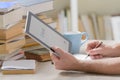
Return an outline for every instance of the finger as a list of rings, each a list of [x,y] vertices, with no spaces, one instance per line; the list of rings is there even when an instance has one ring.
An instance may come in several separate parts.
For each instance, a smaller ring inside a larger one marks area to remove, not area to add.
[[[101,55],[97,55],[96,54],[95,59],[101,59]]]
[[[91,56],[92,59],[98,59],[98,56]]]
[[[51,58],[54,63],[59,61],[59,58],[54,55],[53,55],[52,51],[50,54]]]
[[[99,41],[94,40],[94,41],[89,42],[87,45],[86,50],[87,52],[92,49],[94,49],[99,42]]]
[[[61,57],[67,53],[63,50],[57,47],[52,47],[53,50],[61,56],[59,57]]]
[[[89,56],[93,59],[100,59],[104,57],[101,55],[96,55],[94,56]]]
[[[96,48],[91,50],[87,53],[92,56],[97,55],[98,55],[102,54],[103,48]]]
[[[55,54],[54,56],[54,52],[50,51],[50,55],[52,59],[52,57],[58,58]]]
[[[93,56],[89,56],[92,58],[90,59],[95,59],[95,57]]]

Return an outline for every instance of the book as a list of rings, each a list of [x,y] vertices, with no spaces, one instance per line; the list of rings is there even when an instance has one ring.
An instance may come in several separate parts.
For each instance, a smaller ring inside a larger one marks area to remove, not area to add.
[[[25,38],[23,37],[16,39],[12,41],[5,43],[0,43],[0,54],[7,54],[13,52],[18,49],[22,47],[25,43]]]
[[[1,67],[3,75],[4,74],[34,74],[36,71],[36,64],[35,60],[18,60],[14,61],[4,61],[2,67]]]
[[[0,54],[0,60],[3,61],[10,60],[8,61],[13,60],[17,60],[24,59],[24,55],[23,51],[19,51],[21,52],[14,52],[7,54]]]
[[[63,34],[67,32],[68,32],[68,28],[67,17],[67,13],[66,9],[63,9],[63,11],[62,9],[58,15],[58,21],[60,29],[60,33]]]
[[[51,60],[49,51],[48,50],[44,48],[39,48],[41,49],[37,49],[29,51],[25,51],[26,60],[27,59],[33,59],[39,61],[46,61]]]
[[[95,39],[95,31],[93,27],[93,23],[91,17],[89,15],[85,14],[81,15],[80,16],[81,20],[83,24],[85,31],[88,33],[89,39]]]
[[[22,48],[22,49],[27,49],[25,48],[29,49],[30,48],[31,50],[31,47],[42,46],[40,44],[31,38],[27,35],[25,35],[25,44]],[[25,50],[25,51],[26,51],[27,50]]]
[[[24,59],[24,53],[23,52],[19,52],[19,53],[7,59],[8,60],[19,60]]]
[[[0,29],[0,39],[3,40],[7,40],[19,35],[25,33],[23,31],[23,27],[24,25],[20,23],[18,23],[14,25],[7,29]]]
[[[44,22],[48,24],[53,22],[52,18],[46,18],[41,20],[45,21]]]
[[[39,14],[36,15],[41,19],[44,19],[49,18],[45,15]],[[24,23],[25,23],[26,19],[26,16],[23,16],[23,19],[19,22]]]
[[[41,14],[36,15],[41,19],[45,19],[49,17],[45,16],[47,15]]]
[[[90,15],[93,22],[93,25],[95,33],[96,39],[100,40],[98,39],[100,39],[100,34],[98,25],[97,16],[95,13],[94,13],[90,14]]]
[[[21,4],[23,6],[30,6],[36,4],[42,3],[52,1],[54,0],[23,0],[25,1],[21,0],[14,0],[15,2]]]
[[[21,51],[21,49],[18,49],[14,51],[14,52],[6,54],[0,54],[0,60],[2,61],[7,60],[16,55],[21,54],[22,49]]]
[[[119,41],[120,39],[120,30],[119,32],[120,28],[120,16],[113,16],[111,17],[111,21],[113,32],[113,38],[115,41]]]
[[[104,21],[105,33],[105,40],[113,40],[113,33],[111,21],[111,16],[110,15],[107,15],[103,16]]]
[[[8,29],[10,27],[12,26],[10,25],[20,21],[21,19],[22,21],[23,12],[23,8],[18,8],[16,9],[15,9],[5,14],[1,15],[0,16],[0,29]]]
[[[68,7],[66,10],[67,21],[68,31],[72,31],[72,26],[71,23],[72,25],[71,21],[72,23],[71,18],[71,11]]]
[[[38,43],[37,42],[32,40],[31,38],[29,41],[27,39],[25,45],[22,47],[28,47],[36,45],[38,45]],[[40,44],[39,43],[39,45],[40,45]]]
[[[37,43],[32,43],[26,44],[21,48],[26,48],[38,46],[42,46],[36,42]]]
[[[83,24],[79,16],[78,21],[78,28],[80,32],[85,32],[85,29]]]
[[[44,22],[48,24],[53,22],[53,19],[51,18],[49,18],[43,15],[44,16],[38,16],[38,18],[42,19]],[[23,23],[27,22],[26,21],[26,18],[25,18],[20,21]]]
[[[85,28],[79,16],[78,21],[78,30],[81,32],[85,32]],[[84,40],[86,36],[83,35],[82,38]]]
[[[50,18],[46,17],[48,16],[42,15],[38,15],[37,14],[38,18],[42,19],[42,20],[53,28],[55,29],[56,27],[56,22],[52,20],[54,19]],[[23,19],[20,21],[22,25],[25,25],[26,19],[25,17],[24,19]]]
[[[21,0],[16,0],[16,2],[20,3],[24,8],[24,14],[22,15],[26,15],[28,11],[30,11],[35,14],[40,14],[38,13],[44,12],[49,10],[53,10],[53,0],[23,0],[25,1]]]
[[[57,26],[57,22],[54,22],[47,24],[52,27],[52,28],[56,30]]]
[[[0,4],[0,12],[8,12],[9,11],[20,7],[20,5],[13,1],[7,2],[1,1]]]
[[[39,45],[34,45],[27,47],[23,47],[21,48],[25,51],[29,51],[37,49],[44,48],[43,46]]]
[[[6,40],[2,39],[0,39],[0,43],[8,43],[15,40],[20,39],[22,39],[20,38],[25,36],[24,32],[23,34],[18,35],[12,38]]]
[[[100,39],[104,40],[105,38],[105,29],[104,24],[104,20],[102,15],[98,15],[100,16],[97,16],[97,18],[99,30]]]

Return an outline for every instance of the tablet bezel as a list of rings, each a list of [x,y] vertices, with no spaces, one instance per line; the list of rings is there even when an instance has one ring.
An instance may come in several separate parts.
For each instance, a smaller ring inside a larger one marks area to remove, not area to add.
[[[36,41],[41,44],[46,48],[50,50],[51,50],[51,47],[45,43],[41,40],[34,36],[34,35],[30,33],[30,29],[31,17],[33,16],[34,17],[41,22],[47,26],[45,27],[48,27],[50,29],[63,38],[67,41],[68,41],[69,45],[68,43],[68,52],[70,52],[70,47],[71,49],[70,45],[71,47],[71,42],[67,39],[61,34],[54,29],[46,23],[44,22],[36,16],[36,15],[29,11],[27,14],[27,18],[25,26],[25,33],[35,40]],[[58,47],[59,47],[59,46],[58,45]]]

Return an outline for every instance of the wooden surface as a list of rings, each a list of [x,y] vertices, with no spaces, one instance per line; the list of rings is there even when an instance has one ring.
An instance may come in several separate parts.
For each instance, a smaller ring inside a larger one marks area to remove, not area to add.
[[[24,74],[8,75],[3,75],[0,70],[0,80],[120,80],[120,75],[106,75],[96,74],[81,72],[69,71],[57,70],[54,68],[54,64],[53,66],[50,61],[48,62],[38,62],[37,71],[35,74]],[[103,42],[111,45],[112,44],[116,43],[117,42],[109,41],[110,42],[103,41]]]
[[[106,75],[94,74],[81,72],[69,71],[56,70],[54,67],[55,66],[50,64],[52,63],[50,61],[48,62],[39,62],[37,72],[34,74],[23,74],[19,75],[21,74],[16,75],[18,74],[14,75],[3,75],[0,71],[0,80],[120,80],[120,75]]]

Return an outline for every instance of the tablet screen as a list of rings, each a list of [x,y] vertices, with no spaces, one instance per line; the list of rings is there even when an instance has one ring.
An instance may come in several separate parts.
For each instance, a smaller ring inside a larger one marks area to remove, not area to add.
[[[56,46],[68,52],[69,52],[70,48],[70,42],[65,38],[64,37],[63,35],[62,35],[54,29],[40,19],[35,15],[30,12],[28,12],[26,23],[25,29],[26,27],[25,31],[28,35],[36,41],[41,44],[46,48],[49,49],[54,46]]]

